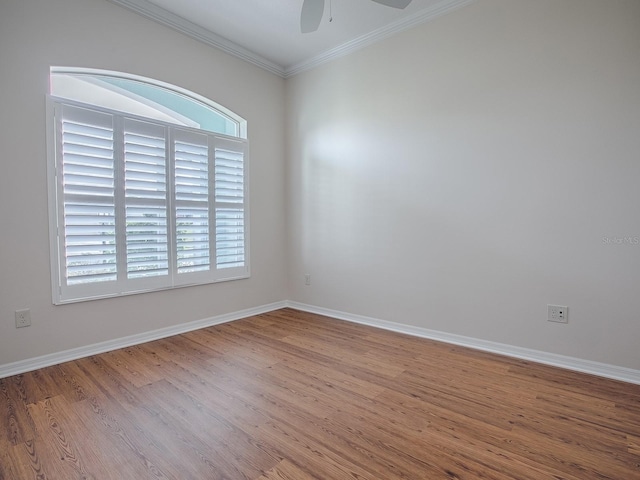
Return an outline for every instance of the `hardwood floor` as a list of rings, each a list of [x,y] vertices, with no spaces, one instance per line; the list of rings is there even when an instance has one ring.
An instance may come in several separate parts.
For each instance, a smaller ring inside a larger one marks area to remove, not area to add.
[[[319,479],[507,479],[530,480],[640,479],[640,386],[613,381],[357,325],[288,309],[265,314],[0,380],[0,479],[207,479],[296,480]]]

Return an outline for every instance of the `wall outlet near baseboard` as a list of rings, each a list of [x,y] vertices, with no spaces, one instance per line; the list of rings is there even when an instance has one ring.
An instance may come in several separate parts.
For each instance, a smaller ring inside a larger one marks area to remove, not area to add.
[[[568,323],[568,306],[548,305],[548,321],[552,322],[563,323]]]
[[[311,284],[311,275],[309,274],[305,274],[304,277],[305,281],[305,285],[310,286]]]
[[[31,325],[31,320],[30,309],[24,309],[20,310],[15,310],[15,318],[16,328],[27,327]]]

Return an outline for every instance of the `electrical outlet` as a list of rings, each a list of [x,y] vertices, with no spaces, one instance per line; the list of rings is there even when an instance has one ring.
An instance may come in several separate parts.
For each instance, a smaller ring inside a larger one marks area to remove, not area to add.
[[[568,323],[568,306],[548,305],[548,321],[552,322],[563,323]]]
[[[309,286],[310,284],[311,286],[311,276],[310,274],[306,274],[304,275],[305,281],[305,285]]]
[[[23,309],[15,311],[15,318],[16,328],[27,327],[31,325],[31,320],[30,309]]]

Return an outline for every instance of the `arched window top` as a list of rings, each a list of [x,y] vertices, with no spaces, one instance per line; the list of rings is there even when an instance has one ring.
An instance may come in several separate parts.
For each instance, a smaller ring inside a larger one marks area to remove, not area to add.
[[[162,121],[241,138],[246,138],[246,121],[231,111],[206,98],[182,88],[155,80],[126,73],[84,68],[51,67],[50,76],[50,91],[51,95],[101,107]]]

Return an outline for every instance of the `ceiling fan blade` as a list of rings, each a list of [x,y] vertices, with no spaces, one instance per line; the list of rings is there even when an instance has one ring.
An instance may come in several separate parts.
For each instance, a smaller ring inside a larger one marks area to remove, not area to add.
[[[373,1],[380,4],[395,8],[402,9],[406,8],[411,2],[413,0],[371,0]]]
[[[300,24],[302,33],[309,33],[317,30],[322,19],[324,10],[325,0],[304,0],[301,12],[301,17]]]

